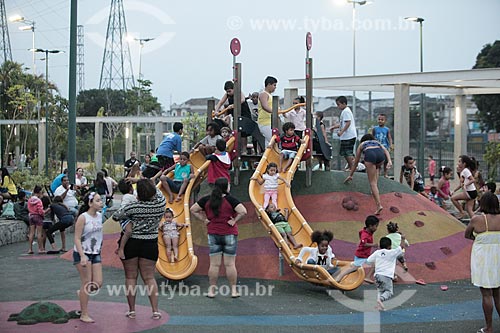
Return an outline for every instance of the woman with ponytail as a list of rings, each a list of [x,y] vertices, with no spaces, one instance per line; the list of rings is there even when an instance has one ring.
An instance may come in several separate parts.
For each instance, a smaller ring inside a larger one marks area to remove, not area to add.
[[[231,288],[231,294],[233,298],[240,296],[236,286],[237,274],[235,263],[237,244],[238,228],[236,223],[244,217],[247,213],[246,209],[240,201],[229,194],[230,187],[227,178],[219,178],[215,181],[215,185],[211,195],[202,198],[192,206],[190,210],[192,214],[200,220],[204,222],[207,227],[209,248],[210,264],[208,275],[209,277],[209,288],[207,297],[214,298],[217,292],[217,282],[220,266],[224,256],[224,264],[227,278]]]
[[[102,279],[101,249],[103,240],[101,211],[103,207],[103,203],[101,198],[97,192],[91,192],[84,196],[82,207],[79,209],[77,221],[75,225],[73,257],[75,265],[80,275],[81,282],[81,286],[78,292],[80,302],[81,312],[80,320],[87,323],[91,323],[95,321],[89,316],[88,307],[89,295],[95,294],[102,284]]]

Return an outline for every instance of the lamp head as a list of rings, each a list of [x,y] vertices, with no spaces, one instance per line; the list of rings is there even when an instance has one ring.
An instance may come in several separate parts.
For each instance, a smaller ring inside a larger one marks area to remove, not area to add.
[[[9,16],[9,21],[12,22],[20,22],[24,21],[24,17],[23,17],[19,15],[14,15],[10,17]]]
[[[405,20],[416,22],[420,23],[424,21],[424,18],[418,17],[405,17]]]
[[[25,25],[27,26],[22,26],[17,29],[24,31],[33,30],[34,27],[31,25]]]

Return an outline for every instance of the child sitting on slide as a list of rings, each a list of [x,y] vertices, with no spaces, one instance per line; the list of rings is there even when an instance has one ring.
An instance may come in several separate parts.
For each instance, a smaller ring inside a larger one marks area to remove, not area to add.
[[[335,266],[332,262],[335,256],[329,243],[333,240],[333,232],[324,230],[323,232],[319,231],[314,231],[311,236],[312,242],[316,243],[318,247],[303,247],[300,252],[295,262],[296,264],[300,264],[307,259],[306,264],[320,265],[334,277],[340,273],[339,267]]]
[[[290,224],[288,222],[289,211],[288,208],[284,208],[285,215],[282,214],[272,202],[266,207],[266,212],[278,231],[284,239],[288,239],[292,245],[294,249],[301,248],[303,245],[296,242],[295,238],[294,238]]]

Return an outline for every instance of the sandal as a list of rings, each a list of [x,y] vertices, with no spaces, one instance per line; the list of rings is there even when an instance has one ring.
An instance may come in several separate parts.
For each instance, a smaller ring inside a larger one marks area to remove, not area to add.
[[[159,312],[153,312],[152,319],[157,320],[161,319],[162,318],[162,314]]]
[[[130,319],[135,319],[136,317],[136,312],[134,311],[127,311],[125,314],[126,317]]]

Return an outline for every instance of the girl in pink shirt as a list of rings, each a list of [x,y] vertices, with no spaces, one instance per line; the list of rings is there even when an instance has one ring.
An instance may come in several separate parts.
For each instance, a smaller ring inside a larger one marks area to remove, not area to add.
[[[33,191],[33,194],[28,201],[29,221],[29,249],[28,254],[33,254],[33,242],[35,230],[37,234],[37,240],[39,249],[38,254],[44,254],[46,253],[42,239],[44,211],[42,202],[40,198],[42,197],[42,189],[40,186],[36,185]]]

